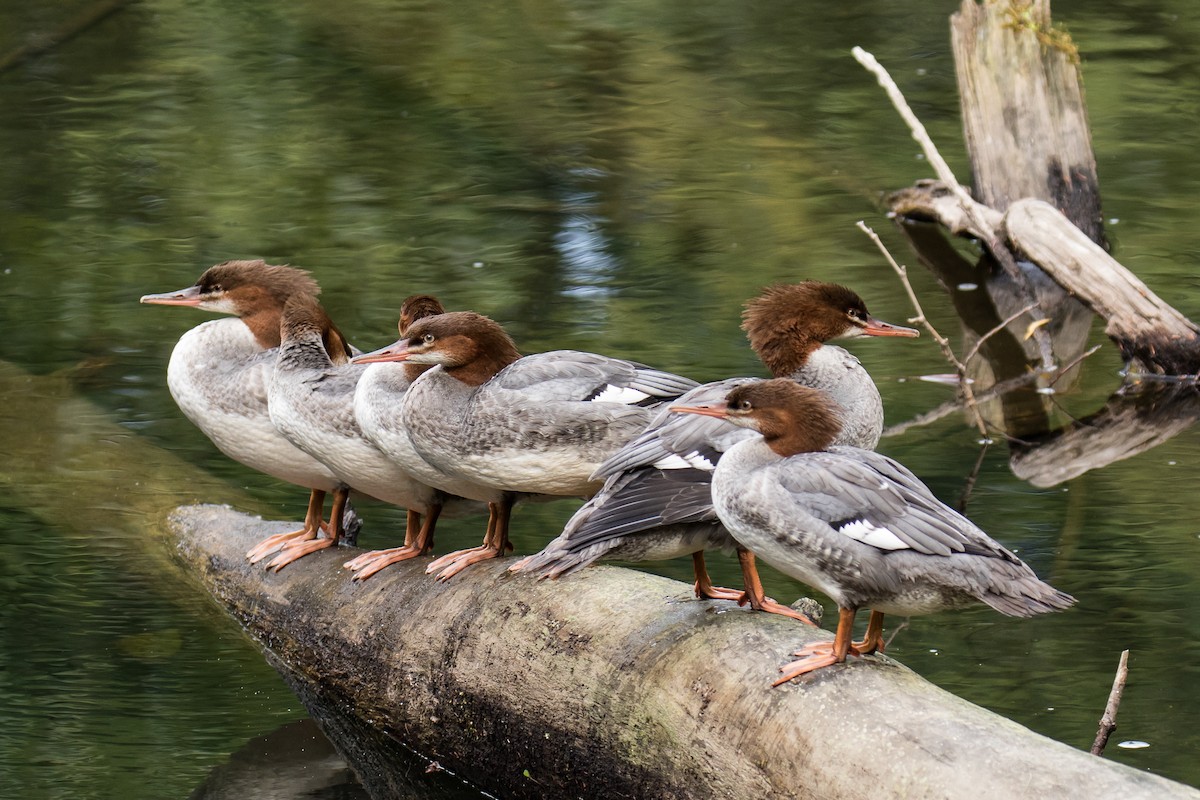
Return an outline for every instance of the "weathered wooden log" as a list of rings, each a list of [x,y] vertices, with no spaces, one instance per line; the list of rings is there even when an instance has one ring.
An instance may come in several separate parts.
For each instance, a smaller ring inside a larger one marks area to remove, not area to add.
[[[483,564],[445,584],[424,576],[424,559],[401,564],[363,584],[354,584],[341,567],[345,552],[319,552],[275,575],[247,564],[243,555],[252,542],[281,528],[218,506],[179,508],[170,520],[181,561],[270,652],[319,720],[329,716],[396,737],[470,781],[509,797],[926,798],[1100,797],[1199,798],[1194,789],[1071,749],[944,692],[892,660],[874,656],[816,673],[803,682],[770,689],[777,668],[797,646],[827,633],[724,603],[696,601],[686,584],[629,570],[599,566],[557,584],[506,573],[507,560]],[[361,736],[345,754],[369,786],[387,792],[386,760],[361,751]]]
[[[1095,163],[1073,43],[1051,27],[1049,0],[1028,3],[965,0],[950,21],[966,140],[975,178],[975,201],[966,201],[937,182],[924,181],[890,196],[892,213],[913,218],[937,220],[952,232],[977,237],[1001,263],[1014,255],[1027,258],[1048,274],[1060,291],[1036,285],[1038,304],[1052,321],[1050,328],[1058,357],[1072,358],[1085,344],[1089,317],[1084,306],[1107,319],[1107,332],[1129,360],[1150,371],[1173,374],[1196,374],[1200,361],[1196,326],[1153,294],[1105,252]],[[986,269],[982,279],[1003,319],[1026,302],[1030,288],[1012,280],[1011,270],[988,278]],[[990,358],[997,380],[1012,378],[1012,364]],[[1038,430],[1009,431],[1023,437],[1039,434]],[[1017,343],[1021,337],[1018,322],[1010,333]],[[936,269],[937,259],[922,258]],[[1057,215],[1045,214],[1045,208],[1057,209]],[[1030,362],[1035,353],[1026,345]]]
[[[1136,276],[1085,235],[1050,204],[1033,198],[1016,201],[999,219],[999,227],[1011,247],[1038,265],[1055,283],[1070,292],[1106,321],[1105,332],[1135,368],[1172,375],[1194,375],[1200,372],[1200,327],[1158,296]],[[905,212],[921,219],[935,219],[951,229],[964,224],[963,212],[947,201],[947,193],[936,183],[927,182],[904,191],[902,201]],[[990,221],[998,219],[990,208],[984,218]]]
[[[1013,203],[1004,217],[1004,227],[1012,244],[1040,266],[1060,285],[1081,299],[1106,321],[1106,333],[1120,348],[1126,357],[1169,374],[1194,374],[1200,371],[1200,328],[1156,295],[1131,272],[1110,256],[1052,206],[1039,200],[1025,199]]]

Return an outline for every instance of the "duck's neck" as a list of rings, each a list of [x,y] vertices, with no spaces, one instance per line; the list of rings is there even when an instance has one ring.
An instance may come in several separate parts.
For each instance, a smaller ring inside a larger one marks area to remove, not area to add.
[[[263,350],[279,347],[281,343],[280,327],[282,315],[282,309],[275,307],[268,307],[241,317],[241,321],[247,326]]]
[[[323,369],[333,367],[333,362],[326,351],[321,331],[314,328],[306,328],[290,332],[288,338],[281,343],[277,363],[277,370]]]
[[[759,343],[755,350],[764,364],[771,372],[774,377],[791,377],[805,368],[813,354],[824,346],[821,341],[803,335],[794,335],[785,339],[781,338]]]

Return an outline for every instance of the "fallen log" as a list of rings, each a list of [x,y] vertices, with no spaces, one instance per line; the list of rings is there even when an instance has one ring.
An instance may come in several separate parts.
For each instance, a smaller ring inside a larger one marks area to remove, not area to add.
[[[285,528],[212,505],[175,510],[169,522],[181,561],[266,649],[376,797],[401,784],[363,731],[406,744],[477,785],[510,797],[613,797],[828,798],[909,797],[1200,798],[1194,789],[1069,748],[951,695],[886,657],[874,656],[816,673],[803,682],[770,689],[769,682],[794,648],[827,633],[720,602],[697,602],[686,584],[626,569],[597,566],[559,584],[506,573],[507,561],[488,562],[446,584],[424,576],[424,559],[405,562],[361,585],[351,581],[341,567],[348,551],[317,553],[275,575],[247,564],[243,554],[254,541]]]

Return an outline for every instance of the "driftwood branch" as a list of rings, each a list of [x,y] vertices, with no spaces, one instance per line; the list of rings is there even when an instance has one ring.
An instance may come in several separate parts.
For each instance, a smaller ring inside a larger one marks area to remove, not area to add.
[[[1093,755],[1101,755],[1111,735],[1116,729],[1116,717],[1128,675],[1128,664],[1129,650],[1124,650],[1121,654],[1116,674],[1100,723],[1098,732],[1090,750]]]
[[[1013,255],[1003,244],[995,228],[991,226],[981,204],[977,203],[956,179],[924,128],[905,100],[899,88],[889,74],[872,55],[859,47],[854,47],[851,54],[875,76],[910,129],[942,183],[954,197],[955,203],[965,217],[967,226],[989,249],[998,263],[1013,283],[1014,290],[1030,310],[1029,315],[1036,322],[1046,318]],[[1051,373],[1055,368],[1052,344],[1047,332],[1038,327],[1033,334],[1041,355],[1041,369]]]
[[[1033,796],[1199,798],[1195,790],[1056,743],[948,694],[886,657],[868,657],[774,690],[767,685],[794,648],[826,633],[719,602],[696,601],[684,583],[619,568],[594,567],[560,584],[507,574],[505,560],[484,564],[446,584],[428,580],[422,560],[400,564],[363,585],[346,579],[341,552],[319,552],[275,575],[246,564],[243,554],[251,542],[288,524],[266,523],[219,507],[180,508],[170,520],[180,559],[265,648],[337,743],[352,731],[343,751],[373,793],[389,791],[388,758],[378,756],[367,734],[395,737],[466,779],[508,797],[729,797],[861,799],[873,796],[1005,798]]]
[[[1024,199],[1011,204],[1005,216],[1005,228],[1013,245],[1042,267],[1062,286],[1080,299],[1106,320],[1106,332],[1129,358],[1156,365],[1162,371],[1174,374],[1193,374],[1200,371],[1200,328],[1156,295],[1130,271],[1110,256],[1050,204],[1038,200]]]
[[[1003,317],[1003,304],[1022,307],[1030,302],[1028,270],[1009,268],[1014,255],[1030,259],[1062,289],[1054,293],[1034,282],[1039,307],[1053,322],[1035,331],[1042,370],[1048,366],[1042,335],[1052,336],[1060,357],[1068,361],[1085,346],[1088,320],[1075,298],[1106,319],[1106,331],[1126,356],[1154,373],[1193,374],[1200,372],[1200,337],[1194,324],[1158,298],[1105,252],[1096,167],[1078,72],[1078,54],[1069,38],[1052,27],[1048,0],[1020,4],[964,0],[950,22],[966,140],[975,180],[975,201],[932,159],[939,181],[923,181],[888,198],[893,213],[915,219],[936,220],[952,232],[978,238],[1002,267],[1012,285],[989,282],[988,289]],[[924,130],[908,111],[902,112],[920,142]],[[882,82],[891,80],[880,67],[874,70]]]

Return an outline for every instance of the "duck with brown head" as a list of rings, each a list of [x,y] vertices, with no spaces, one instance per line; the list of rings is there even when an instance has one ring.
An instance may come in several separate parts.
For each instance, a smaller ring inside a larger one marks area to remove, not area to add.
[[[401,363],[381,361],[367,364],[355,390],[354,403],[355,416],[365,436],[394,464],[427,485],[439,487],[434,501],[428,510],[417,534],[400,547],[368,552],[346,562],[343,566],[354,571],[355,581],[366,580],[387,566],[422,555],[432,549],[436,522],[447,502],[454,506],[463,504],[461,498],[470,498],[485,503],[495,498],[492,490],[448,475],[425,461],[415,449],[399,411],[411,383],[433,365],[407,362]],[[415,295],[405,299],[401,307],[398,329],[401,336],[418,320],[444,313],[442,303],[430,295]]]
[[[319,287],[307,272],[287,266],[269,265],[260,260],[226,261],[207,269],[193,286],[176,291],[142,296],[141,303],[198,308],[235,317],[207,321],[185,333],[173,349],[167,369],[167,383],[173,397],[186,416],[209,437],[221,451],[238,462],[276,478],[311,489],[304,527],[296,532],[272,537],[247,555],[266,555],[294,538],[314,537],[321,527],[324,495],[337,489],[340,483],[330,470],[279,434],[269,417],[267,397],[280,340],[280,322],[286,302],[293,297],[317,298]],[[353,352],[335,328],[325,344],[332,358],[346,364]]]
[[[981,602],[1008,616],[1026,617],[1069,608],[1075,599],[1040,580],[1026,564],[960,514],[939,501],[922,482],[898,462],[870,450],[834,445],[841,427],[841,409],[823,392],[778,379],[737,387],[722,404],[674,406],[672,411],[723,420],[758,434],[736,444],[723,455],[713,475],[712,498],[718,517],[738,542],[782,572],[827,594],[840,608],[835,641],[812,644],[795,653],[800,659],[780,669],[784,674],[774,685],[844,660],[849,654],[864,655],[882,650],[884,614],[919,615]],[[865,637],[858,643],[851,642],[855,613],[863,607],[872,609]]]

